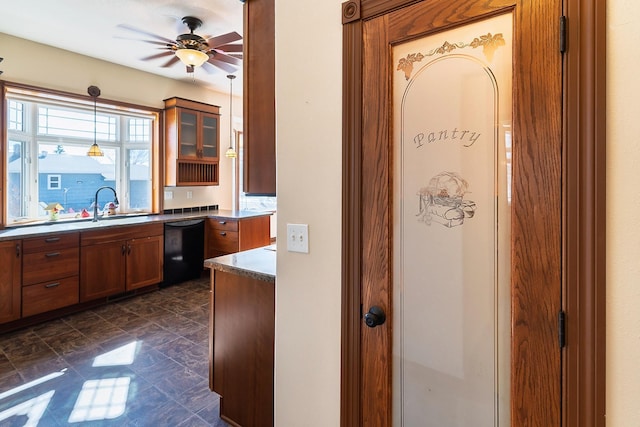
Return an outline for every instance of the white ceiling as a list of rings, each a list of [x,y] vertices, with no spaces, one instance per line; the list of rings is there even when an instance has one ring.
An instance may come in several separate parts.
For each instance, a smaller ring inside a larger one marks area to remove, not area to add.
[[[179,62],[168,68],[163,68],[166,57],[142,62],[142,58],[161,52],[156,45],[141,41],[155,39],[118,27],[124,24],[174,41],[179,34],[188,33],[189,29],[182,22],[183,16],[194,16],[203,20],[203,25],[194,32],[204,38],[235,31],[243,35],[243,3],[238,0],[0,0],[0,32],[144,71],[184,81],[191,81],[194,77],[199,84],[223,92],[228,90],[228,72],[215,68],[211,74],[197,68],[193,75],[187,74],[185,66]],[[240,66],[234,74],[241,77],[242,71]]]

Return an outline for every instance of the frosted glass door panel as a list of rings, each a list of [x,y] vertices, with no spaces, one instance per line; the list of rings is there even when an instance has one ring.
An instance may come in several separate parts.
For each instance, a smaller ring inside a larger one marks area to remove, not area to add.
[[[394,117],[394,312],[394,426],[473,427],[509,425],[510,258],[509,211],[510,193],[512,15],[506,14],[435,34],[394,47],[393,109]]]

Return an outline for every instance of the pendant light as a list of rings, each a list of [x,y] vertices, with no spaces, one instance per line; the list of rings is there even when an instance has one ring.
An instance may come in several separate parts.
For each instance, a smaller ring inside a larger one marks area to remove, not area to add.
[[[88,94],[93,97],[94,101],[94,141],[87,153],[88,156],[103,156],[104,154],[100,148],[97,143],[97,98],[101,93],[100,89],[96,86],[90,86],[88,89]]]
[[[225,154],[226,157],[231,158],[237,158],[237,153],[233,147],[233,138],[232,115],[232,108],[233,102],[232,83],[236,76],[234,75],[226,75],[230,82],[230,91],[229,114],[229,147]]]

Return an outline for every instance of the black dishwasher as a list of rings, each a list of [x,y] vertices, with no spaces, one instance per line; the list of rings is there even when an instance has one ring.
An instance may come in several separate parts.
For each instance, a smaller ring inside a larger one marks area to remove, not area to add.
[[[204,219],[196,219],[192,220],[188,220],[164,223],[164,279],[161,286],[167,286],[200,277],[203,271],[204,255]]]

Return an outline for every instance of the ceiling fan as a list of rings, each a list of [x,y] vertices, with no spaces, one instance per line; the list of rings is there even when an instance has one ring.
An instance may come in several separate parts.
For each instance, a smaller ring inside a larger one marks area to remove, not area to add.
[[[154,38],[156,40],[141,40],[148,43],[159,45],[162,52],[145,57],[140,59],[146,61],[167,57],[171,57],[161,67],[169,67],[181,61],[186,65],[187,73],[192,73],[195,67],[200,66],[210,73],[215,72],[215,67],[223,70],[228,73],[234,73],[241,65],[243,46],[235,42],[242,40],[242,36],[236,32],[231,32],[216,36],[201,36],[193,32],[203,24],[201,19],[191,16],[182,17],[182,22],[189,28],[190,32],[178,36],[173,40],[124,24],[117,25],[118,27]]]

